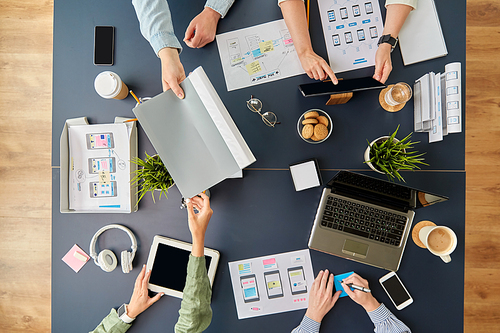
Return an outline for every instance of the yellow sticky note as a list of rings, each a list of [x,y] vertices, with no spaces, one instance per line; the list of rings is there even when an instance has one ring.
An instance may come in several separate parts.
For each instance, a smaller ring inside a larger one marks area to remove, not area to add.
[[[99,184],[101,184],[105,185],[110,183],[110,172],[108,171],[100,171],[99,174]]]
[[[250,76],[261,71],[262,69],[258,60],[255,61],[247,65],[246,66],[247,70]]]
[[[260,51],[263,54],[267,52],[273,51],[274,49],[272,40],[268,40],[270,41],[261,42],[259,43]]]

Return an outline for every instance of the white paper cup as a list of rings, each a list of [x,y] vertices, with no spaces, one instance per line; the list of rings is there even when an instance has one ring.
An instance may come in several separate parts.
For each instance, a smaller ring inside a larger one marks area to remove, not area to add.
[[[102,97],[106,99],[123,99],[127,97],[129,92],[127,85],[124,83],[116,73],[109,71],[104,71],[97,75],[94,82],[94,86],[97,93]]]

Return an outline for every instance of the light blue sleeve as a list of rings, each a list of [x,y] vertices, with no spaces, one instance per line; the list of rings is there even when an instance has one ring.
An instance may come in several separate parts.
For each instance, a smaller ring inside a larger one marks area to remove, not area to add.
[[[381,305],[376,309],[370,312],[367,312],[369,316],[375,327],[374,332],[377,333],[411,333],[410,329],[387,309],[382,302]]]
[[[304,316],[299,326],[294,329],[291,333],[319,333],[319,331],[321,323],[315,321],[304,315]]]
[[[181,53],[182,47],[174,33],[174,30],[170,10],[166,0],[132,0],[140,25],[141,33],[150,44],[156,55],[163,48],[168,47],[177,48]]]
[[[207,0],[205,6],[210,8],[221,14],[221,18],[224,18],[235,0]]]

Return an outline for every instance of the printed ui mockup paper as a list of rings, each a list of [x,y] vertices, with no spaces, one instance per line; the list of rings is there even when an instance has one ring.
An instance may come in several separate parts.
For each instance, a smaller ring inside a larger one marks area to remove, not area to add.
[[[270,82],[305,73],[298,57],[290,34],[283,19],[222,34],[216,35],[217,44],[228,91]]]
[[[236,306],[239,319],[248,318],[308,308],[309,290],[314,280],[314,275],[309,250],[302,250],[231,262],[228,263]]]
[[[373,66],[375,65],[375,56],[377,49],[377,43],[383,31],[383,23],[378,0],[363,1],[355,0],[318,0],[320,14],[330,66],[335,73],[338,73]]]

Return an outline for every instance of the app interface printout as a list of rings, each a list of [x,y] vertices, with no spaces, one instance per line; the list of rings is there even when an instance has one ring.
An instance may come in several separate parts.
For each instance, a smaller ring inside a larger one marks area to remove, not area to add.
[[[256,300],[259,298],[257,290],[257,288],[255,276],[253,276],[249,277],[241,278],[241,284],[243,291],[244,300],[247,301],[252,300]]]
[[[297,293],[304,292],[306,291],[306,287],[307,285],[304,277],[304,273],[302,268],[298,269],[289,271],[290,282],[292,293]]]
[[[266,273],[265,277],[268,295],[270,297],[278,297],[283,296],[282,286],[281,283],[280,276],[278,272],[275,273],[267,274]]]

